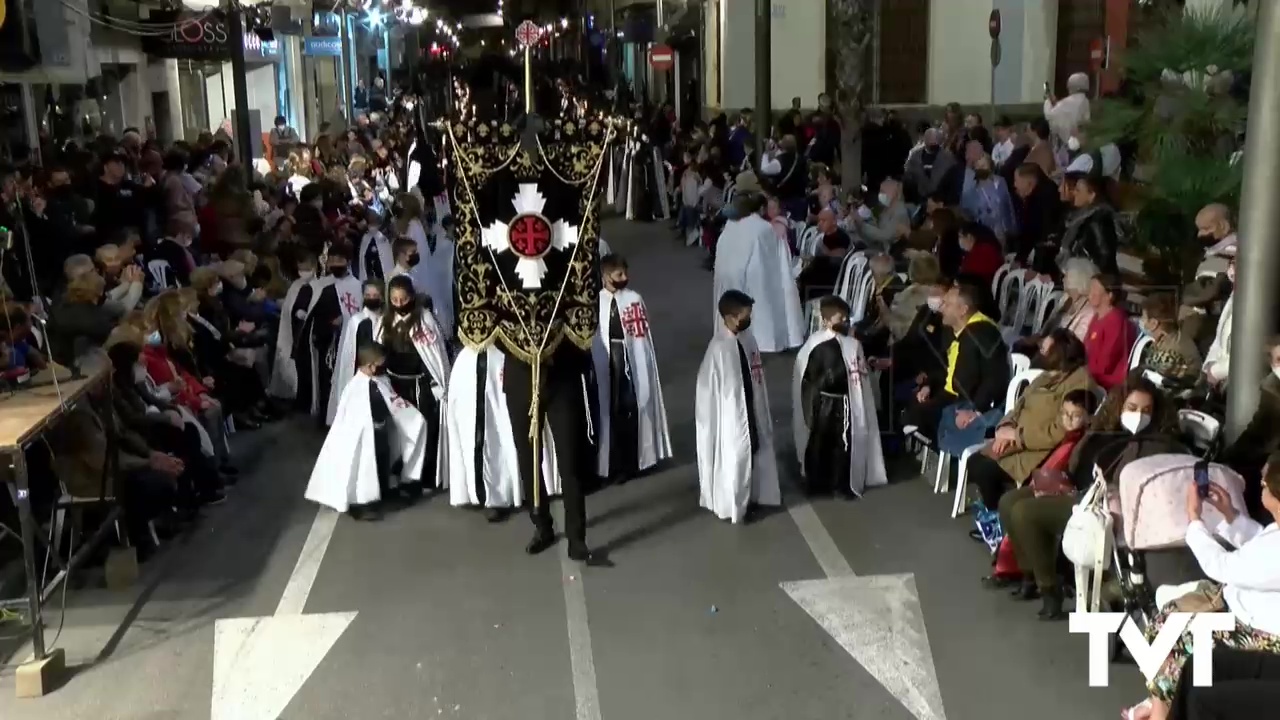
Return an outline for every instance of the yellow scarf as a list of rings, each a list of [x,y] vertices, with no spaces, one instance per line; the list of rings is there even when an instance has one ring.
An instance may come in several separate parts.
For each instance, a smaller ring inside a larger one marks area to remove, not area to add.
[[[948,351],[948,365],[945,388],[946,392],[953,395],[956,394],[953,387],[953,383],[959,351],[960,343],[960,335],[971,325],[982,322],[988,323],[994,325],[994,321],[980,312],[977,312],[972,315],[950,345]]]

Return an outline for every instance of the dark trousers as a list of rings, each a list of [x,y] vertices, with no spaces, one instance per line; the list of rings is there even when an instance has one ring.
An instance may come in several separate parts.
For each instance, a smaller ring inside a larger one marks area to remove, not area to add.
[[[170,477],[148,467],[138,469],[122,473],[117,495],[124,511],[126,528],[131,544],[144,546],[150,543],[148,523],[172,509],[177,499],[176,484]]]
[[[392,423],[390,409],[378,388],[371,383],[369,387],[370,397],[370,409],[374,432],[374,451],[380,494],[381,498],[386,499],[390,491],[390,479],[394,462],[392,452],[390,423]]]
[[[549,426],[555,440],[565,517],[565,534],[571,546],[585,545],[586,517],[583,480],[587,430],[585,421],[587,409],[584,403],[584,381],[589,355],[565,341],[556,352],[551,363],[544,362],[541,369],[540,412],[543,426]],[[551,531],[552,525],[546,489],[546,478],[540,476],[540,486],[535,497],[533,482],[534,453],[530,435],[531,421],[530,410],[534,394],[531,366],[508,354],[504,367],[504,384],[517,454],[523,493],[530,506],[531,519],[538,531]]]
[[[982,502],[987,509],[998,509],[1001,498],[1007,490],[1012,489],[1016,483],[998,464],[995,460],[982,453],[976,453],[970,456],[968,466],[968,482],[978,489]]]
[[[625,480],[638,472],[638,408],[633,384],[627,373],[625,351],[622,343],[610,342],[610,400],[611,408],[610,427],[611,431],[610,444],[609,472],[611,477]]]
[[[998,509],[1002,527],[1012,546],[1020,569],[1027,576],[1032,577],[1042,592],[1058,589],[1059,581],[1057,560],[1061,537],[1073,510],[1076,500],[1074,496],[1047,496],[1036,498],[1029,484],[1006,493],[1000,498]],[[971,456],[971,473],[972,462],[978,456]]]
[[[903,414],[902,425],[915,425],[919,434],[936,444],[938,437],[938,430],[941,419],[943,408],[955,402],[956,397],[946,393],[932,394],[924,403],[918,402],[912,397]]]
[[[432,391],[432,381],[429,375],[424,374],[416,378],[395,376],[390,376],[390,382],[396,393],[413,405],[423,415],[426,425],[426,442],[422,478],[406,478],[404,481],[414,483],[427,482],[434,487],[437,475],[436,464],[440,435],[440,410],[439,403]]]
[[[1185,663],[1170,710],[1169,720],[1251,720],[1275,715],[1280,707],[1280,654],[1258,651],[1235,650],[1219,646],[1214,650],[1213,665],[1213,687],[1193,687],[1193,662]]]

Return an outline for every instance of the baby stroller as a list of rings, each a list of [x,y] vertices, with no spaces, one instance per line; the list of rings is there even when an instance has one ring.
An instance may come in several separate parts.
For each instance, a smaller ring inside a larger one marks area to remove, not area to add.
[[[1202,569],[1184,542],[1189,520],[1186,513],[1186,489],[1200,474],[1227,491],[1236,507],[1244,507],[1244,479],[1226,466],[1190,455],[1160,454],[1133,461],[1121,470],[1119,480],[1119,502],[1122,521],[1118,524],[1113,549],[1112,570],[1119,587],[1118,597],[1112,601],[1112,610],[1125,613],[1126,619],[1145,631],[1159,611],[1154,590],[1159,586],[1178,584],[1204,579]],[[1202,515],[1207,526],[1214,527],[1224,519],[1216,509],[1206,503]],[[1112,660],[1117,659],[1122,645],[1112,636]]]

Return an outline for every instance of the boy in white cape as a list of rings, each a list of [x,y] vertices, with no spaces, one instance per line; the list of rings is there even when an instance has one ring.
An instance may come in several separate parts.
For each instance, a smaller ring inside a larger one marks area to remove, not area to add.
[[[375,331],[381,319],[384,307],[383,288],[381,281],[372,280],[362,283],[362,308],[345,319],[338,340],[325,419],[326,425],[332,426],[339,402],[347,381],[353,377],[357,367],[356,360],[357,349],[376,340]]]
[[[718,309],[722,321],[706,351],[697,376],[695,406],[697,453],[701,506],[709,509],[722,519],[738,524],[758,505],[780,506],[781,501],[767,392],[760,352],[748,329],[751,323],[753,299],[741,291],[729,289],[719,298]]]
[[[814,334],[803,345],[796,358],[792,381],[793,423],[794,442],[808,494],[824,494],[835,491],[848,498],[860,497],[866,489],[887,484],[871,375],[860,343],[848,335],[850,310],[848,303],[836,296],[827,296],[818,303],[824,329]]]
[[[410,404],[395,393],[386,377],[381,374],[386,352],[377,343],[367,343],[357,351],[358,371],[344,387],[333,423],[316,461],[305,494],[306,498],[340,512],[349,512],[358,520],[381,520],[383,501],[392,499],[391,491],[397,485],[392,476],[395,465],[400,464],[399,477],[403,483],[420,482],[427,444],[426,424],[421,414]]]
[[[672,454],[666,413],[656,357],[645,304],[639,293],[628,288],[629,278],[627,262],[621,256],[610,254],[601,259],[603,286],[599,299],[599,328],[593,347],[593,364],[597,397],[597,429],[598,473],[601,479],[623,482],[652,467]]]

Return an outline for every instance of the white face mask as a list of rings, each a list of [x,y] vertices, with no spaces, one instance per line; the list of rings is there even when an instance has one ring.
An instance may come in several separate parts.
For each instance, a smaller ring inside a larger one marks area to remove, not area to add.
[[[1070,137],[1067,144],[1068,149],[1072,152],[1078,152],[1081,147],[1081,143],[1077,137]]]
[[[927,304],[931,311],[936,312],[940,311],[943,301],[943,297],[932,296],[927,299]]]
[[[310,270],[303,270],[299,272],[299,278],[304,281],[308,281],[312,280],[315,276],[315,272]]]
[[[871,220],[873,216],[872,210],[865,205],[858,206],[857,213],[863,220]]]
[[[1120,421],[1122,426],[1132,434],[1137,434],[1147,428],[1151,421],[1151,416],[1147,414],[1135,411],[1125,411],[1121,413]]]
[[[878,201],[881,206],[888,207],[891,203],[891,199],[887,193],[882,192],[878,194]]]
[[[1271,369],[1272,373],[1280,380],[1280,366],[1273,366]]]
[[[143,365],[135,365],[133,369],[133,379],[136,384],[140,384],[146,381],[148,374],[146,367]]]

